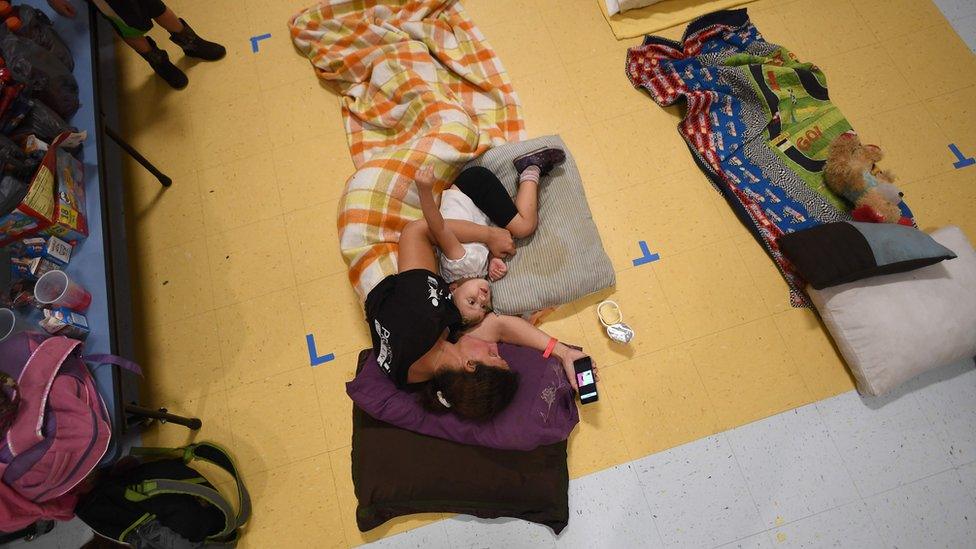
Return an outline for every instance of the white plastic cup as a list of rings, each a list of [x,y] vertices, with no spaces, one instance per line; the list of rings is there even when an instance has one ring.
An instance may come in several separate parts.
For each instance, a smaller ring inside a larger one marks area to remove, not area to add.
[[[36,283],[34,290],[35,299],[41,304],[67,308],[79,312],[85,312],[90,305],[92,299],[91,295],[87,290],[70,279],[67,274],[59,270],[52,270],[41,276]]]
[[[30,330],[30,324],[25,317],[10,309],[6,308],[0,308],[0,342],[1,342],[21,332]]]

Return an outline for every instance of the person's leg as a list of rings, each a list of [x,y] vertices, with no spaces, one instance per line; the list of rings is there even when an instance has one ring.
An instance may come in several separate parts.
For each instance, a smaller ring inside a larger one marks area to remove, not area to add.
[[[143,54],[149,53],[152,49],[149,42],[145,36],[140,36],[138,37],[123,38],[123,41],[129,45],[134,50],[138,53]]]
[[[171,8],[165,6],[164,12],[159,15],[152,18],[165,29],[171,33],[178,33],[184,31],[184,25],[181,19],[175,14]]]
[[[152,21],[149,15],[138,2],[127,0],[92,0],[93,4],[99,11],[112,25],[121,38],[147,61],[156,73],[175,89],[182,89],[189,83],[185,74],[177,67],[171,63],[166,52],[158,47],[154,41],[145,35],[152,27]]]
[[[537,227],[538,219],[538,188],[541,171],[538,166],[532,165],[525,169],[520,175],[517,194],[514,202],[519,213],[505,226],[515,238],[524,238],[534,233]]]
[[[141,3],[154,20],[170,32],[170,40],[179,46],[187,56],[211,61],[219,60],[226,55],[226,49],[221,45],[204,39],[197,35],[190,25],[160,0],[136,0]]]
[[[463,170],[454,181],[453,185],[470,198],[475,205],[497,226],[506,227],[520,212],[497,177],[489,170],[483,167],[476,166]]]

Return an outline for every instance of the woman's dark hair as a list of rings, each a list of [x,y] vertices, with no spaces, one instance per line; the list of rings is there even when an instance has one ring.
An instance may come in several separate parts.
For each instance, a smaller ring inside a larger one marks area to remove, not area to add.
[[[427,383],[419,395],[422,405],[429,411],[437,413],[453,412],[466,419],[477,421],[487,421],[508,406],[512,400],[518,387],[518,374],[510,370],[477,363],[473,372],[453,370],[442,370]],[[438,396],[438,391],[443,399],[449,406],[445,405]]]

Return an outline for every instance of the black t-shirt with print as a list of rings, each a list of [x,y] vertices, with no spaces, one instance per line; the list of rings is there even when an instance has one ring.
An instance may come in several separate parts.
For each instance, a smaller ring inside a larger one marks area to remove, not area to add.
[[[425,269],[415,269],[386,277],[368,294],[365,304],[366,319],[370,328],[374,352],[381,369],[401,388],[406,387],[409,367],[432,348],[445,329],[449,330],[449,340],[454,341],[459,334],[462,322],[461,316],[453,301],[448,285],[439,275]]]

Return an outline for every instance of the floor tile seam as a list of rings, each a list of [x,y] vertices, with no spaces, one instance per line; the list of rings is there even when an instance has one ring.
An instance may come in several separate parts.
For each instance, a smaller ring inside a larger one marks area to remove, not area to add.
[[[751,270],[745,256],[743,254],[742,250],[739,246],[735,236],[733,236],[733,247],[742,264],[743,268],[753,284],[754,289],[759,296],[761,302],[771,316],[777,314],[766,300],[762,293],[758,291],[760,287],[759,282]],[[755,245],[756,243],[754,239],[746,245]],[[777,273],[777,276],[782,276],[782,273]],[[788,293],[783,296],[788,295]]]
[[[762,511],[754,494],[750,483],[742,467],[730,438],[729,433],[732,429],[730,429],[723,432],[723,440],[731,455],[748,494],[754,506],[755,511],[760,524],[764,527],[766,526]],[[755,533],[750,535],[757,535]]]
[[[288,250],[289,262],[292,268],[291,269],[292,278],[297,289],[298,284],[297,277],[295,270],[294,252],[292,242],[292,235],[288,228],[288,224],[283,213],[281,216],[281,222],[285,235],[286,245]],[[278,196],[279,209],[282,209],[283,199],[276,162],[273,161],[274,157],[272,152],[271,159],[272,157],[271,167],[275,180],[275,190]],[[303,324],[304,326],[304,312],[302,312]]]
[[[841,449],[837,441],[832,429],[819,405],[814,407],[826,428],[826,435],[833,445],[835,451],[840,458],[843,466],[849,477],[860,500],[864,501],[865,497],[863,493],[855,480],[855,475],[848,465],[848,458]],[[818,401],[818,404],[823,401]]]
[[[259,379],[238,383],[228,386],[223,389],[226,392],[236,391],[247,387],[257,383],[262,383],[273,377],[280,376],[298,371],[304,368],[311,367],[307,365],[302,365],[279,371],[263,377]],[[363,350],[355,350],[333,355],[336,358],[328,362],[333,362],[341,358],[360,353]],[[318,408],[321,413],[321,406],[319,402]]]
[[[769,315],[771,316],[762,317],[733,325],[722,329],[689,339],[683,339],[676,343],[662,347],[642,352],[637,352],[632,356],[621,359],[606,366],[608,368],[624,362],[628,362],[640,358],[644,358],[654,354],[670,351],[680,350],[682,346],[711,336],[743,326],[747,324],[770,318],[776,315]]]
[[[754,536],[761,534],[771,535],[784,528],[801,522],[839,509],[851,505],[859,504],[867,507],[866,503],[859,498],[840,505],[835,506],[788,521],[782,523],[765,529],[760,532],[744,536],[730,542],[716,546],[712,549],[718,549],[733,543],[739,542]],[[872,526],[877,530],[876,526],[873,523],[873,518],[868,509],[868,515],[872,520]]]
[[[631,472],[641,495],[642,500],[653,524],[661,547],[666,547],[667,545],[664,540],[664,537],[659,524],[657,518],[652,509],[643,484],[640,479],[635,464],[638,460],[644,458],[635,458],[621,465],[626,465]],[[596,474],[606,470],[594,472]]]
[[[789,341],[780,322],[776,322],[775,318],[790,312],[790,310],[777,312],[773,314],[773,323],[783,345],[786,350],[790,361],[793,365],[799,378],[803,384],[809,396],[812,398],[811,405],[825,398],[817,399],[815,394],[803,373],[799,363],[800,358],[791,352]],[[817,329],[822,332],[827,331],[820,321],[819,313],[814,308],[814,313],[817,317],[818,321],[818,325]],[[833,349],[833,343],[831,338],[830,343]],[[821,422],[826,426],[821,417]]]
[[[218,308],[212,305],[210,309],[184,315],[162,322],[152,320],[146,312],[142,310],[142,315],[136,315],[142,317],[139,323],[143,327],[143,334],[150,333],[161,326],[178,322],[184,322],[188,319],[193,317],[202,315],[209,312],[215,311]],[[202,239],[204,252],[207,258],[207,275],[209,279],[210,293],[210,303],[215,304],[217,295],[213,283],[213,272],[210,266],[210,250],[208,246],[206,236],[189,241],[192,242]],[[186,244],[180,244],[161,251],[168,251]],[[145,309],[142,298],[138,309]],[[150,297],[150,294],[142,293],[141,297],[145,298]],[[139,280],[144,280],[150,277],[139,276]],[[136,264],[142,264],[142,261],[136,261]],[[156,295],[154,297],[160,298],[162,296]]]
[[[718,423],[718,411],[715,405],[716,401],[715,397],[711,395],[708,386],[705,382],[700,369],[693,356],[690,352],[686,352],[688,360],[690,360],[695,370],[695,374],[701,387],[705,394],[711,414],[711,425],[709,430],[713,435],[720,431],[720,427]],[[652,272],[660,287],[664,296],[665,302],[673,320],[674,316],[674,310],[668,297],[667,292],[664,291],[656,270],[652,268]],[[673,349],[679,353],[681,347],[686,347],[690,341],[684,341],[675,344],[663,350]],[[680,337],[684,338],[680,325],[677,326]]]
[[[949,131],[939,123],[939,117],[936,116],[928,106],[931,101],[942,98],[946,96],[970,89],[976,87],[976,84],[971,84],[957,89],[944,92],[922,100],[920,101],[922,108],[929,117],[932,118],[937,127],[944,132]],[[948,133],[944,133],[944,137],[948,137]]]
[[[929,30],[938,27],[947,26],[963,44],[968,50],[968,46],[956,30],[951,24],[951,22],[943,17],[943,21],[922,27],[906,34],[891,37],[880,41],[880,43],[888,56],[890,62],[895,60],[887,46],[895,44],[893,43],[908,36],[926,36]],[[897,63],[891,63],[909,86],[918,79],[913,79],[910,75],[906,75],[903,68]],[[963,88],[955,88],[947,91],[956,91]]]
[[[294,289],[297,295],[298,289],[298,285],[281,288],[277,288],[265,293],[218,306],[215,305],[211,311],[207,311],[218,315],[223,310],[239,306],[245,303],[263,298],[275,293],[291,289]],[[220,357],[220,363],[225,373],[229,374],[232,370],[228,368],[229,363],[226,355],[228,351],[224,349],[223,339],[218,334],[217,341],[217,347]],[[229,385],[225,380],[224,388],[228,390],[243,384]],[[213,289],[213,275],[211,272],[211,289]],[[210,269],[210,262],[207,260],[207,268]],[[298,303],[300,310],[302,304]],[[216,292],[213,298],[216,299]]]
[[[950,464],[950,466],[940,470],[906,482],[901,482],[897,485],[868,495],[863,498],[866,501],[870,499],[885,495],[900,489],[929,480],[934,477],[944,474],[950,471],[954,471],[958,468]]]
[[[883,39],[879,34],[878,30],[874,29],[873,18],[861,11],[858,7],[857,2],[850,0],[846,0],[846,2],[856,15],[861,18],[867,28],[875,38],[876,43],[882,41]],[[893,37],[897,35],[889,35]]]
[[[695,252],[707,247],[726,243],[732,241],[733,246],[734,244],[735,236],[725,236],[700,244],[694,245],[690,247],[680,249],[679,251],[670,252],[666,255],[659,258],[663,260],[664,259],[671,258]],[[615,272],[621,272],[637,268],[641,266],[630,265],[618,270],[615,269]]]
[[[879,520],[876,516],[873,506],[868,503],[868,499],[879,497],[885,494],[928,479],[944,473],[952,468],[931,474],[907,483],[900,483],[898,486],[861,498],[867,510],[868,515],[875,530],[878,536],[883,540],[891,547],[895,547],[898,545],[889,540],[885,530],[881,528]],[[976,496],[971,495],[976,503]]]
[[[938,415],[933,415],[928,407],[923,404],[914,390],[911,394],[922,415],[928,422],[931,427],[930,432],[934,434],[935,439],[942,445],[942,450],[946,453],[945,458],[950,464],[954,465],[951,455],[952,441],[945,438],[943,434],[948,435],[949,424],[943,418]]]
[[[652,350],[636,353],[631,357],[623,359],[608,366],[609,367],[624,362],[628,362],[640,358],[666,351],[678,350],[687,344],[696,342],[705,338],[741,327],[748,324],[772,318],[777,315],[768,315],[732,325],[721,329],[688,339],[684,339],[674,344]],[[690,357],[692,361],[694,364],[694,359]],[[696,370],[698,368],[696,363]]]

